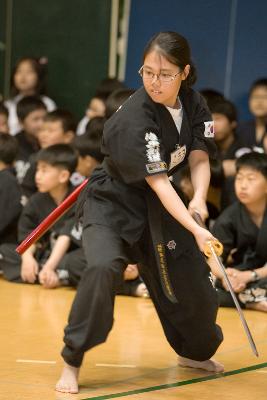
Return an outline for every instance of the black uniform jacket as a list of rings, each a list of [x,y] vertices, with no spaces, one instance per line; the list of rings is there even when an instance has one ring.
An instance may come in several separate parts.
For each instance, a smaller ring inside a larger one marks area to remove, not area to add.
[[[262,267],[267,261],[267,248],[266,244],[267,232],[267,209],[265,210],[265,214],[260,228],[257,227],[250,217],[245,207],[240,202],[236,202],[224,210],[224,211],[217,220],[213,228],[213,233],[222,243],[224,247],[223,260],[225,263],[231,250],[235,250],[232,256],[234,266],[241,270],[247,270]]]
[[[19,220],[18,229],[18,236],[19,242],[23,240],[57,207],[57,205],[49,193],[42,193],[38,192],[31,196],[23,210]],[[53,244],[53,240],[57,238],[59,235],[66,234],[66,230],[71,221],[73,225],[74,217],[74,210],[72,208],[64,214],[40,239],[37,243],[37,251],[35,255],[36,259],[40,260],[50,255]],[[66,197],[75,189],[70,185],[69,189],[66,195]]]
[[[89,200],[85,202],[83,220],[84,227],[93,223],[109,226],[131,245],[138,241],[148,220],[147,197],[152,196],[157,197],[150,188],[145,179],[148,176],[160,173],[167,173],[171,175],[181,166],[185,164],[190,152],[194,150],[203,150],[214,156],[216,149],[208,127],[212,117],[201,95],[191,89],[180,90],[179,96],[183,109],[183,118],[180,134],[178,131],[171,115],[166,107],[151,100],[144,88],[141,88],[123,104],[121,108],[106,122],[104,130],[102,152],[106,155],[102,165],[94,171],[89,181],[87,191]],[[177,165],[170,169],[171,153],[179,147],[186,147],[185,159]]]

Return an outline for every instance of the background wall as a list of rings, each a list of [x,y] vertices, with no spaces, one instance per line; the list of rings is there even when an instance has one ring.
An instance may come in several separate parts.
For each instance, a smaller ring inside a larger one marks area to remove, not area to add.
[[[83,114],[86,106],[100,80],[107,76],[108,70],[109,44],[110,16],[111,0],[40,0],[36,1],[30,0],[13,0],[12,36],[11,63],[13,67],[17,59],[23,56],[48,57],[48,93],[56,102],[59,106],[69,108],[79,117]],[[3,19],[3,11],[8,0],[0,0],[1,23]],[[4,41],[4,26],[0,23],[0,41]],[[3,52],[1,52],[0,62],[3,63]],[[4,83],[0,81],[2,93]]]
[[[221,91],[238,106],[240,118],[245,119],[250,118],[247,106],[247,92],[251,83],[260,77],[267,76],[267,25],[266,21],[267,9],[267,0],[226,0],[222,1],[216,0],[148,0],[144,1],[132,0],[131,7],[126,75],[126,83],[131,87],[136,88],[141,84],[137,72],[141,65],[142,51],[148,39],[155,33],[161,30],[174,30],[185,36],[190,42],[193,56],[198,72],[197,89],[209,87]]]

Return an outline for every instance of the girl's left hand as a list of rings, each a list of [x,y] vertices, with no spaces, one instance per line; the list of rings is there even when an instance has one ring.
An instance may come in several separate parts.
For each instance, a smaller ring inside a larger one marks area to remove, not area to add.
[[[193,197],[189,204],[188,209],[189,212],[192,216],[195,212],[199,213],[203,221],[205,221],[209,215],[208,212],[207,208],[206,203],[203,199],[195,197]]]

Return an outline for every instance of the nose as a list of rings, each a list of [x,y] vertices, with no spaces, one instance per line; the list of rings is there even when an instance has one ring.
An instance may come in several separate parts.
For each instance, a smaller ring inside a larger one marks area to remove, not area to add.
[[[159,74],[154,74],[153,78],[152,79],[152,84],[155,84],[156,83],[160,84]]]

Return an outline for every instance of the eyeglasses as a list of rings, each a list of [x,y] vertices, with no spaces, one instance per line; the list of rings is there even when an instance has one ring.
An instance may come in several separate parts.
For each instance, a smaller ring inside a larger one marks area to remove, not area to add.
[[[145,80],[152,81],[156,75],[157,80],[158,78],[160,82],[172,82],[177,76],[183,72],[184,71],[180,71],[173,75],[166,73],[160,72],[162,73],[157,74],[152,72],[152,71],[145,69],[143,65],[139,70],[138,72],[141,77]]]

